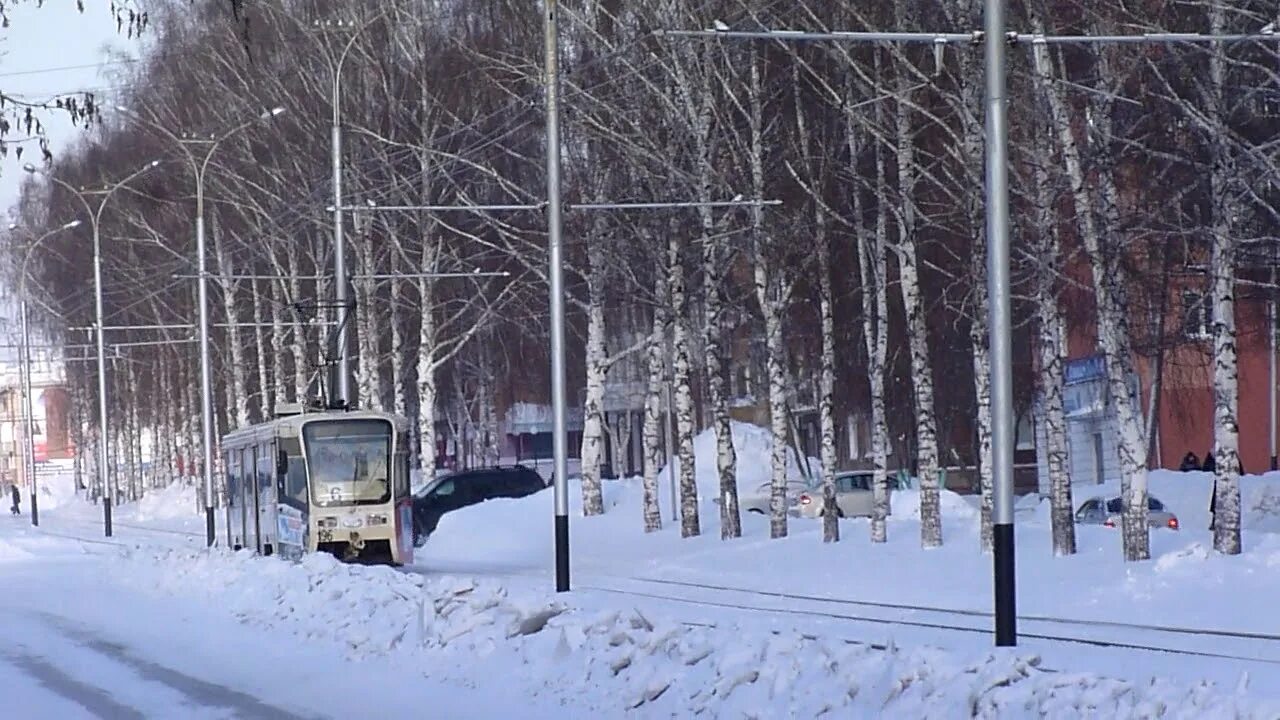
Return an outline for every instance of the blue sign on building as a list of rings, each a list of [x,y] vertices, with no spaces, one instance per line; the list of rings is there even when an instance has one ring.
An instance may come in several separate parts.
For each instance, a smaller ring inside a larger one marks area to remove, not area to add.
[[[1101,354],[1084,358],[1068,361],[1065,368],[1065,375],[1064,379],[1066,384],[1075,384],[1105,377],[1106,373],[1105,357]]]

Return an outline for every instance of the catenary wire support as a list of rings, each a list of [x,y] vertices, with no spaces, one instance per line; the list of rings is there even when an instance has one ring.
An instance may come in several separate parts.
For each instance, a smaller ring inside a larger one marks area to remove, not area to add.
[[[1013,433],[1011,330],[1010,307],[1011,303],[1008,222],[1006,87],[1006,46],[1117,44],[1219,44],[1280,41],[1273,24],[1255,33],[1233,34],[1177,33],[1148,33],[1129,35],[1069,35],[1025,34],[1005,31],[1005,0],[985,0],[984,30],[961,33],[768,30],[738,31],[718,22],[715,30],[655,30],[657,36],[780,42],[817,42],[933,44],[936,53],[947,44],[985,46],[986,117],[984,131],[986,138],[985,174],[992,388],[994,477],[995,493],[993,513],[994,536],[993,571],[995,602],[995,639],[997,646],[1016,646],[1016,604],[1013,517]],[[987,43],[987,37],[1001,37],[1005,42]]]

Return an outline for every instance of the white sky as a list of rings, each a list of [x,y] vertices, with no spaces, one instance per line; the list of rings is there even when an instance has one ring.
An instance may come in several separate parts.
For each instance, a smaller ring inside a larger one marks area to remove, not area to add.
[[[37,8],[34,0],[30,0],[11,12],[12,26],[0,32],[0,92],[26,100],[42,100],[58,94],[84,90],[95,91],[95,99],[102,107],[111,108],[110,88],[120,86],[119,73],[129,68],[127,64],[109,62],[109,52],[136,54],[138,42],[116,32],[116,24],[109,10],[109,0],[85,0],[85,13],[77,12],[75,0],[45,0],[43,8]],[[7,212],[17,199],[21,181],[25,175],[20,168],[23,162],[39,159],[38,147],[29,142],[22,161],[17,161],[11,147],[8,159],[0,160],[0,204]],[[66,151],[85,131],[76,129],[63,113],[44,113],[43,118],[55,157]]]
[[[130,65],[110,60],[124,52],[135,57],[140,47],[138,41],[116,32],[116,23],[110,11],[110,0],[84,0],[85,10],[82,15],[76,8],[76,0],[44,0],[44,6],[37,8],[35,0],[28,0],[10,11],[11,27],[0,30],[0,92],[25,101],[42,101],[54,96],[81,91],[94,91],[95,101],[105,108],[112,108],[111,88],[121,86],[120,74]],[[0,227],[8,226],[10,210],[17,201],[22,181],[28,176],[20,168],[25,161],[40,162],[39,145],[26,142],[22,161],[18,160],[12,145],[7,158],[0,160]],[[40,114],[56,160],[60,154],[68,152],[87,131],[76,128],[65,114],[54,111]],[[16,341],[16,312],[0,300],[0,345]],[[16,352],[0,346],[0,364],[16,361]],[[7,288],[0,288],[0,297],[8,296]]]

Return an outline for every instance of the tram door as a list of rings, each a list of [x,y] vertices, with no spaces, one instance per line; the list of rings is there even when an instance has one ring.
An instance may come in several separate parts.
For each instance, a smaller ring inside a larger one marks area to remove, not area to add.
[[[238,449],[227,450],[225,463],[226,471],[226,495],[227,495],[225,524],[227,537],[227,547],[234,550],[241,542],[238,534],[239,530],[236,526],[236,520],[241,507],[240,494],[240,478],[241,454]]]
[[[275,522],[273,510],[275,506],[275,484],[273,479],[277,457],[274,442],[267,442],[257,447],[257,454],[255,497],[255,527],[258,539],[258,551],[264,554],[271,554],[274,549]]]
[[[251,446],[243,449],[240,478],[240,491],[238,501],[239,509],[237,521],[244,548],[256,547],[256,540],[253,533],[252,515],[255,480],[255,448]]]

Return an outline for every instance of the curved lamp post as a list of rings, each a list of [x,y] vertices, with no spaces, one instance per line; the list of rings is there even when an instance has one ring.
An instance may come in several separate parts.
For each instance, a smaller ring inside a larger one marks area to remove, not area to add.
[[[203,477],[206,523],[206,540],[208,546],[213,546],[215,539],[214,500],[213,479],[214,453],[210,327],[208,303],[208,280],[204,223],[204,179],[214,153],[223,141],[257,123],[267,121],[285,112],[285,108],[277,107],[243,122],[220,135],[207,138],[181,137],[159,123],[146,119],[122,106],[116,106],[116,111],[157,131],[175,143],[182,151],[194,175],[196,182],[196,248],[198,271],[198,298],[201,392],[201,428],[203,459]],[[200,159],[192,149],[193,144],[205,147],[203,155]]]
[[[102,266],[100,228],[100,220],[107,203],[116,191],[161,163],[155,159],[113,185],[100,190],[87,191],[79,190],[50,173],[40,171],[30,163],[24,165],[23,169],[30,174],[39,174],[68,191],[79,200],[92,224],[97,357],[98,375],[99,432],[98,445],[99,480],[102,488],[104,513],[104,533],[106,537],[112,537],[112,512],[113,488],[108,476],[107,421],[107,395],[102,278]],[[95,211],[85,195],[102,196]]]

